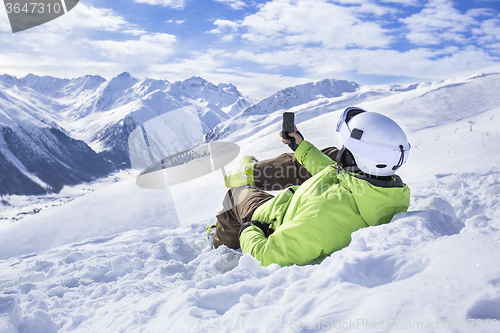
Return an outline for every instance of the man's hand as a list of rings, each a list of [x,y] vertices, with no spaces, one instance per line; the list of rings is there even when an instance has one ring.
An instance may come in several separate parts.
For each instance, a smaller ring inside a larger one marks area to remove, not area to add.
[[[243,223],[240,228],[238,237],[240,238],[241,237],[241,233],[247,228],[253,225],[257,227],[263,231],[265,237],[268,238],[274,231],[271,227],[270,229],[270,224],[260,222],[256,220],[254,220]]]
[[[303,140],[304,139],[302,135],[298,130],[296,126],[294,124],[294,132],[290,133],[287,134],[293,138],[291,139],[282,139],[282,143],[289,145],[290,149],[291,148],[294,152]],[[280,137],[284,138],[283,137],[283,133],[281,130],[279,133]]]
[[[294,124],[294,132],[287,134],[290,136],[294,138],[298,146],[300,143],[303,139],[302,135],[298,134],[298,130],[296,126]],[[288,145],[289,144],[293,141],[292,140],[286,139],[282,139],[282,141],[283,143]],[[283,133],[281,130],[279,133],[280,137],[283,137]]]

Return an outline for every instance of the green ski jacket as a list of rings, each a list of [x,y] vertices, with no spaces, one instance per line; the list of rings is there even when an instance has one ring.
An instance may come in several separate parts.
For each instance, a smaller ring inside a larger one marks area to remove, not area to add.
[[[255,226],[248,227],[241,233],[240,242],[243,253],[249,253],[260,261],[261,265],[266,266],[275,263],[281,266],[294,265],[304,265],[319,257],[326,256],[349,245],[351,238],[351,233],[361,228],[390,222],[395,214],[408,210],[410,199],[410,188],[397,176],[392,176],[392,181],[383,181],[346,171],[309,142],[303,140],[293,155],[313,176],[301,185],[291,187],[281,192],[277,196],[261,205],[252,216],[252,220],[269,223],[274,232],[267,239],[262,230]]]

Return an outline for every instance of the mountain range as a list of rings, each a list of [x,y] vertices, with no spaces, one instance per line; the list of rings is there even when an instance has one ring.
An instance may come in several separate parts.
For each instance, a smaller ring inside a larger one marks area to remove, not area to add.
[[[279,131],[282,111],[294,111],[296,124],[353,105],[368,103],[399,118],[399,122],[410,132],[432,126],[438,119],[447,122],[467,118],[471,111],[462,105],[474,105],[474,114],[483,112],[499,104],[500,74],[476,74],[469,77],[411,84],[361,85],[351,81],[327,79],[286,88],[258,102],[244,96],[231,84],[213,84],[198,77],[172,83],[166,80],[138,79],[125,72],[110,80],[97,76],[87,76],[70,80],[31,74],[21,79],[6,75],[0,76],[0,194],[40,194],[60,191],[63,186],[85,182],[102,177],[114,171],[131,167],[129,143],[134,145],[134,149],[154,156],[156,160],[190,149],[185,145],[220,140],[236,142],[249,138],[256,142],[270,131]],[[199,120],[198,129],[185,125],[189,122],[182,113],[172,111],[190,108]],[[135,142],[129,140],[140,126],[142,133]],[[379,104],[390,96],[390,106]],[[326,125],[324,131],[333,131],[334,124]]]
[[[207,133],[218,124],[252,105],[253,100],[242,95],[235,86],[223,83],[216,85],[198,77],[172,83],[166,80],[138,79],[125,72],[110,80],[97,76],[89,76],[73,79],[64,79],[30,74],[20,79],[7,75],[0,75],[0,194],[40,194],[60,191],[64,185],[71,185],[102,177],[115,170],[131,167],[127,140],[131,132],[151,119],[184,106],[193,106],[196,110],[203,133]],[[171,153],[182,151],[184,147],[168,147]],[[175,127],[175,122],[165,125]]]

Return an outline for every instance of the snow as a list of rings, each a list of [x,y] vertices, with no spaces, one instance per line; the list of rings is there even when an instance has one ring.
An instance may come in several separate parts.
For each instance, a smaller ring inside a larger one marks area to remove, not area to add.
[[[389,115],[404,127],[412,144],[409,161],[399,173],[412,190],[409,212],[397,214],[389,224],[363,229],[353,233],[351,245],[313,265],[282,267],[275,265],[263,267],[250,255],[222,247],[213,251],[206,242],[205,227],[214,222],[225,192],[221,171],[165,190],[145,190],[135,185],[135,173],[128,171],[94,183],[64,188],[60,195],[51,197],[3,197],[0,211],[0,257],[0,332],[226,332],[308,332],[331,331],[389,332],[394,331],[427,332],[495,332],[500,330],[500,164],[500,126],[499,73],[400,87],[394,85],[361,87],[357,91],[295,104],[290,110],[296,112],[297,125],[305,138],[319,147],[341,143],[333,128],[343,107],[354,105]],[[249,153],[261,160],[288,151],[278,137],[282,109],[269,109],[266,115],[243,113],[226,122],[228,129],[221,140],[238,144],[241,149],[240,157]],[[42,208],[37,214],[14,215],[23,209]],[[238,162],[238,158],[225,167],[228,171]]]

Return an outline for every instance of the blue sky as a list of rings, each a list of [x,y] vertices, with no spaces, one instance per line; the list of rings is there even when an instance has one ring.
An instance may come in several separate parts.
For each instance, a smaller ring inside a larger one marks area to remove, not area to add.
[[[235,0],[82,0],[74,9],[58,19],[26,31],[12,34],[5,9],[0,10],[0,72],[21,77],[29,73],[71,78],[91,74],[111,78],[126,70],[138,78],[151,77],[173,81],[200,76],[214,83],[233,83],[245,94],[260,99],[288,86],[328,78],[353,80],[360,84],[405,83],[447,79],[482,72],[500,72],[500,0],[477,0],[463,1],[441,0],[277,0],[267,1]]]

